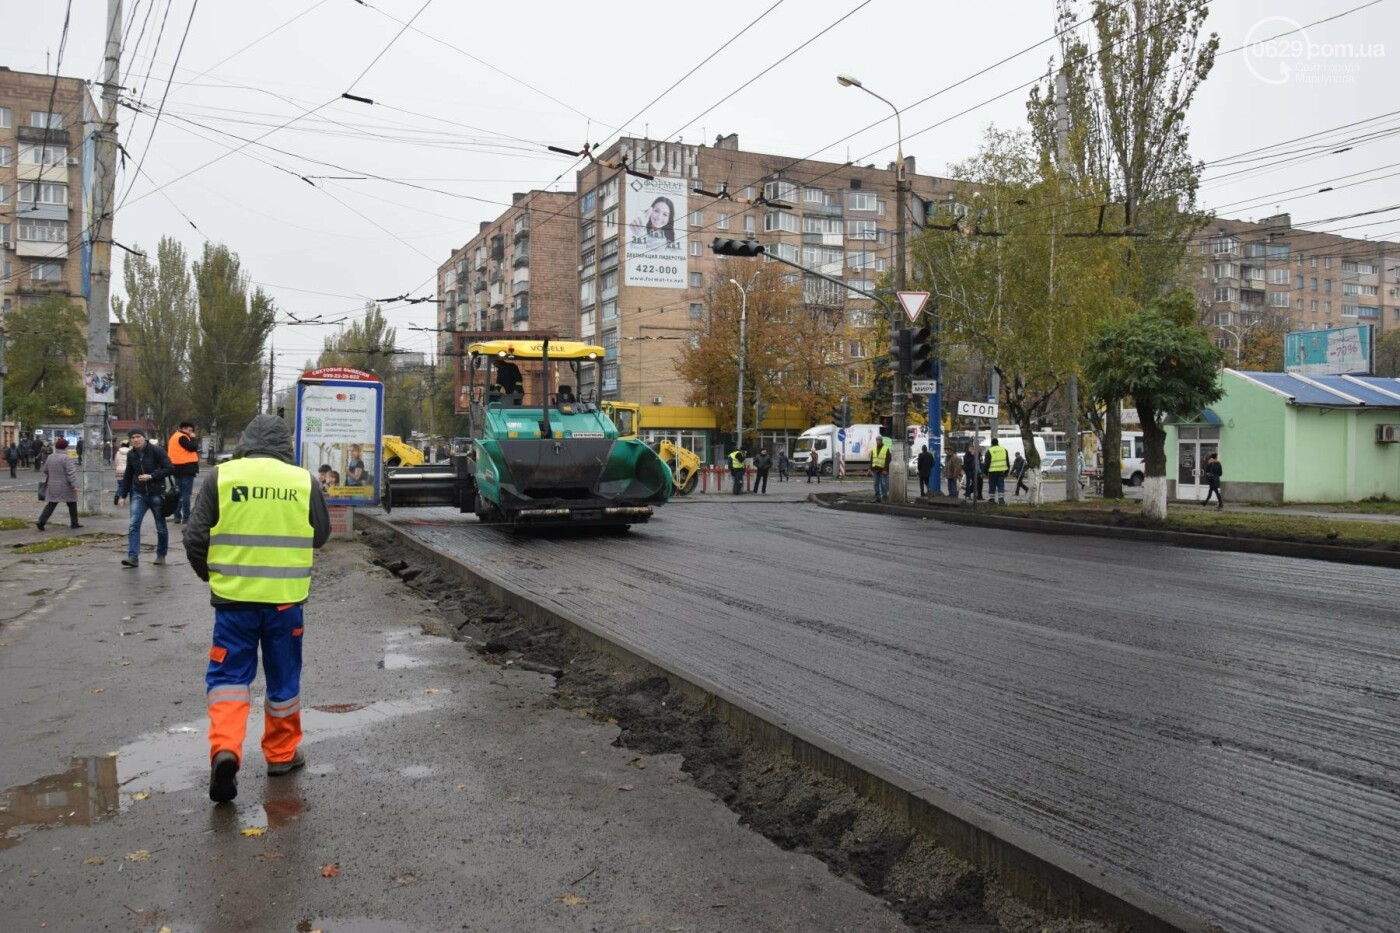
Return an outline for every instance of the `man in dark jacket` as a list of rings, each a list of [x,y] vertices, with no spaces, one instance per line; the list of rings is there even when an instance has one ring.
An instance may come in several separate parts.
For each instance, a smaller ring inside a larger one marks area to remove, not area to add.
[[[121,507],[127,498],[131,499],[128,539],[128,555],[121,561],[124,567],[135,568],[139,566],[141,526],[148,510],[153,514],[157,532],[157,550],[154,565],[165,565],[169,541],[168,530],[161,503],[165,478],[171,474],[172,466],[166,453],[158,446],[147,439],[144,430],[137,428],[129,432],[131,447],[124,474],[117,492],[117,506]]]
[[[934,457],[925,443],[917,458],[916,467],[920,488],[920,496],[927,496],[929,492],[929,482],[934,461]]]
[[[753,486],[753,492],[766,494],[767,481],[772,465],[772,459],[765,447],[754,460],[755,474]]]
[[[12,479],[18,477],[16,472],[20,457],[18,447],[15,443],[11,443],[6,450],[6,457]]]
[[[304,604],[309,594],[314,549],[324,546],[331,533],[329,514],[318,483],[310,472],[294,465],[291,433],[282,418],[266,414],[256,416],[244,431],[230,461],[214,468],[201,488],[184,531],[184,547],[193,571],[210,585],[215,623],[206,680],[210,725],[210,799],[218,803],[234,800],[260,646],[266,686],[263,750],[269,776],[284,775],[303,767],[300,690]]]

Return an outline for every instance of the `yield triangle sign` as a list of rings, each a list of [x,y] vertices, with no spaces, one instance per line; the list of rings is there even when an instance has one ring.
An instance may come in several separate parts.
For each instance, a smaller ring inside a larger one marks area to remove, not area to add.
[[[896,294],[911,323],[915,322],[919,316],[925,303],[930,296],[930,292],[920,291],[901,291]]]

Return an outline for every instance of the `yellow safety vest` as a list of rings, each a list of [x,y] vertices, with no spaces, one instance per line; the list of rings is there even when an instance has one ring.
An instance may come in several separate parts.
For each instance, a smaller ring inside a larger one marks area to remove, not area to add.
[[[876,446],[872,453],[872,469],[881,469],[885,468],[891,449],[887,439],[882,439]]]
[[[218,467],[219,520],[210,530],[208,561],[210,587],[215,596],[232,601],[278,605],[301,603],[307,599],[312,575],[314,530],[309,519],[312,477],[308,471],[271,457],[234,459]]]
[[[1007,472],[1009,469],[1009,463],[1006,449],[999,445],[990,447],[989,452],[989,462],[988,473],[1001,472]]]
[[[733,451],[729,456],[731,467],[731,469],[744,469],[744,459],[740,451]]]

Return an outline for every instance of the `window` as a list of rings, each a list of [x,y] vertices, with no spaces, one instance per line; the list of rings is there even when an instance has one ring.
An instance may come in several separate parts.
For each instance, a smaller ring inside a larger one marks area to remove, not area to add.
[[[1294,258],[1295,263],[1300,266],[1303,265],[1304,257],[1300,254],[1296,254]]]
[[[1332,313],[1332,303],[1329,301],[1323,301],[1323,308],[1324,314],[1329,315]]]
[[[692,238],[690,244],[690,256],[697,257],[702,255],[701,248],[701,244],[699,241]]]
[[[1222,335],[1216,337],[1214,342],[1217,347],[1223,349],[1227,349],[1230,345],[1230,340],[1228,336]]]
[[[24,241],[56,243],[64,243],[67,239],[68,225],[66,221],[52,220],[29,219],[18,221],[18,239]]]
[[[12,150],[8,147],[0,147],[0,167],[9,167],[12,163]]]
[[[605,242],[601,248],[600,263],[604,265],[615,265],[617,256],[619,251],[619,245],[616,237]]]
[[[1324,270],[1331,270],[1333,267],[1333,261],[1331,257],[1324,257]]]
[[[1216,254],[1237,252],[1239,247],[1239,242],[1236,238],[1230,237],[1217,237],[1212,242],[1212,252]]]
[[[1318,291],[1319,281],[1317,277],[1311,277],[1309,281],[1310,286],[1310,290],[1315,292]]]
[[[22,203],[33,203],[59,205],[68,205],[68,192],[66,184],[44,183],[28,183],[22,182],[19,186],[19,194],[18,201]]]
[[[1329,279],[1325,279],[1323,283],[1324,286],[1323,291],[1326,293],[1332,293],[1333,280]]]
[[[1359,294],[1363,296],[1378,296],[1379,292],[1379,286],[1373,285],[1361,285],[1359,288]]]
[[[703,212],[699,210],[695,210],[690,213],[690,226],[699,228],[703,226]]]
[[[820,205],[825,203],[825,195],[822,189],[809,187],[803,189],[803,202]]]
[[[1214,293],[1216,302],[1232,302],[1237,300],[1238,294],[1236,288],[1226,287],[1215,287]]]
[[[599,279],[599,296],[601,300],[606,301],[611,298],[615,298],[618,291],[618,272],[615,270],[604,273]]]
[[[1344,282],[1342,286],[1342,294],[1345,296],[1356,296],[1359,292],[1359,287],[1356,283]]]
[[[1295,300],[1295,309],[1301,311],[1304,307],[1304,299],[1299,298]]]
[[[1379,315],[1378,308],[1374,306],[1360,306],[1358,310],[1359,317],[1369,319],[1376,319]]]
[[[1263,267],[1256,266],[1246,267],[1246,273],[1245,278],[1251,281],[1263,282],[1265,278],[1265,271]]]
[[[1299,275],[1295,277],[1295,289],[1302,290],[1305,286],[1305,280],[1304,276]]]
[[[1309,264],[1310,268],[1316,269],[1318,265],[1317,256],[1309,257]]]
[[[802,265],[832,274],[839,274],[844,252],[838,247],[831,247],[816,245],[805,245],[802,252],[803,256]]]
[[[1319,308],[1319,304],[1318,300],[1310,300],[1310,306],[1309,310],[1314,314],[1318,312]]]
[[[601,308],[601,318],[605,323],[616,319],[618,314],[618,305],[616,300],[603,301]]]
[[[595,190],[588,192],[581,197],[580,202],[580,211],[583,216],[591,215],[595,210],[597,199],[597,192]]]
[[[882,273],[886,268],[886,262],[885,258],[872,251],[862,251],[858,252],[847,252],[846,257],[848,267],[855,270],[865,271],[872,270]]]
[[[37,144],[25,144],[20,146],[20,160],[22,164],[35,165],[62,165],[67,158],[67,148],[62,146],[45,146]]]
[[[605,240],[617,236],[617,225],[618,209],[615,207],[604,212],[601,219],[601,227],[600,234],[601,238]]]
[[[1290,292],[1270,292],[1268,295],[1268,306],[1278,308],[1288,308],[1291,304]]]
[[[789,181],[769,181],[764,186],[764,197],[770,201],[781,201],[790,203],[796,200],[797,186]]]
[[[582,334],[586,336],[593,334],[595,331],[595,312],[591,307],[580,314],[580,329]]]
[[[792,262],[798,262],[798,249],[794,244],[782,243],[778,243],[767,246],[766,251],[782,259]]]
[[[1234,322],[1234,317],[1233,312],[1227,311],[1222,311],[1215,314],[1215,322],[1216,326],[1227,327],[1232,326]]]
[[[1375,266],[1368,262],[1357,262],[1357,272],[1362,275],[1370,275],[1375,274],[1376,270]]]
[[[798,232],[798,218],[790,213],[783,211],[772,211],[765,214],[764,221],[764,232]]]
[[[11,112],[10,108],[0,107],[0,129],[7,129],[12,126],[11,117]]]
[[[729,230],[729,215],[726,213],[718,213],[716,224],[716,228],[720,230]]]
[[[853,368],[849,370],[849,385],[853,388],[863,388],[865,385],[865,376],[863,371],[858,368]]]
[[[599,190],[599,201],[600,207],[607,208],[616,204],[618,197],[618,179],[614,177],[604,184]]]
[[[703,275],[699,272],[691,272],[689,275],[689,286],[692,288],[699,288],[703,287]]]
[[[10,186],[5,183],[0,183],[0,203],[8,202],[10,198]]]
[[[865,356],[864,348],[861,342],[853,339],[848,342],[848,355],[854,359],[863,359]]]
[[[1355,304],[1351,304],[1343,303],[1341,307],[1341,315],[1344,317],[1356,317],[1358,313],[1358,306]]]
[[[1267,244],[1267,251],[1268,258],[1288,261],[1290,254],[1289,247],[1285,244]]]
[[[843,222],[838,218],[828,218],[808,215],[803,217],[802,221],[804,233],[840,236],[844,233]]]
[[[847,236],[852,239],[869,240],[876,240],[878,236],[878,229],[875,220],[854,220],[847,222]]]
[[[754,200],[755,192],[754,186],[746,186],[743,190],[742,195],[743,199],[750,201]]]
[[[29,126],[33,128],[50,129],[63,129],[62,115],[56,112],[30,111]]]
[[[1269,277],[1269,283],[1277,285],[1285,285],[1289,284],[1290,276],[1287,269],[1268,269]]]
[[[0,243],[8,244],[10,241],[10,223],[0,223]]]
[[[848,191],[846,199],[846,205],[848,210],[859,210],[874,211],[878,209],[878,202],[875,194],[871,192],[855,191]]]
[[[596,283],[594,278],[588,278],[581,281],[580,292],[580,303],[581,307],[591,306],[594,302],[595,298],[595,289]]]
[[[756,217],[750,214],[746,214],[743,218],[743,225],[745,233],[751,234],[756,233],[757,224]]]
[[[1214,273],[1216,277],[1223,278],[1237,278],[1237,266],[1233,263],[1216,263],[1214,267]]]
[[[692,302],[689,306],[690,320],[695,321],[703,320],[704,315],[704,308],[702,303],[696,302]]]
[[[31,281],[56,282],[61,281],[61,267],[57,262],[31,263],[29,276]]]

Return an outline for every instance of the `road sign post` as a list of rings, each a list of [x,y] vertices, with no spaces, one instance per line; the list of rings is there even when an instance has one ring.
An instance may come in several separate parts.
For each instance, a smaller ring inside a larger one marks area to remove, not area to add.
[[[957,410],[958,415],[975,421],[990,420],[988,447],[996,429],[996,425],[999,415],[999,405],[995,402],[964,401],[958,401]],[[973,507],[976,508],[979,499],[977,481],[981,466],[981,449],[973,457],[973,472],[971,486]],[[977,446],[976,441],[980,436],[980,430],[974,426],[974,446]]]

